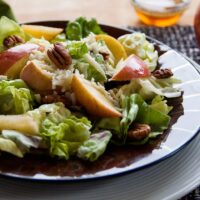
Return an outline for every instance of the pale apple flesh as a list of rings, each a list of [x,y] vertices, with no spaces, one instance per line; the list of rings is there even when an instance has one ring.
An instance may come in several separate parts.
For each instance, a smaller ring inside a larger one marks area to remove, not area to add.
[[[26,44],[22,44],[11,48],[1,53],[0,54],[0,74],[2,75],[6,75],[10,78],[16,78],[18,77],[21,70],[25,65],[29,57],[29,55],[32,51],[40,48],[41,47],[35,44],[27,43]]]
[[[104,94],[96,88],[94,87],[90,81],[84,79],[78,75],[74,75],[73,77],[72,84],[72,89],[78,102],[92,115],[102,117],[121,117],[121,113],[119,112],[108,98],[106,98]]]
[[[36,25],[23,25],[21,26],[25,33],[29,34],[34,37],[36,38],[40,38],[44,37],[47,40],[51,40],[55,37],[62,32],[63,32],[63,29],[61,28],[57,28],[44,26]]]
[[[27,115],[0,115],[0,130],[15,130],[24,133],[26,135],[38,135],[39,131],[39,127],[36,121],[31,117]]]
[[[35,90],[40,91],[45,91],[52,90],[52,74],[48,72],[45,70],[41,69],[41,68],[38,64],[33,61],[30,61],[22,70],[20,74],[20,78],[26,82],[29,87]]]
[[[116,68],[116,72],[111,79],[113,81],[128,81],[137,78],[144,78],[150,75],[150,73],[147,66],[144,62],[143,60],[142,60],[138,57],[134,55],[130,55],[125,61],[121,61],[119,64],[119,67]]]

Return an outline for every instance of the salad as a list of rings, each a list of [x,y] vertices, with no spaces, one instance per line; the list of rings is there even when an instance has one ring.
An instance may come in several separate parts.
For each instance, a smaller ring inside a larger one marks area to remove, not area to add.
[[[167,68],[160,68],[158,62],[159,56],[153,44],[147,40],[145,34],[137,32],[120,36],[117,40],[103,31],[95,19],[87,20],[82,17],[68,23],[65,29],[33,25],[20,25],[4,16],[0,20],[0,140],[0,153],[6,152],[22,158],[26,154],[31,153],[38,149],[52,157],[69,160],[68,159],[75,157],[93,162],[99,158],[106,150],[109,145],[132,146],[145,144],[158,137],[169,127],[170,119],[170,111],[174,108],[167,104],[167,99],[180,97],[182,92],[173,85],[181,82],[173,76],[173,72]]]

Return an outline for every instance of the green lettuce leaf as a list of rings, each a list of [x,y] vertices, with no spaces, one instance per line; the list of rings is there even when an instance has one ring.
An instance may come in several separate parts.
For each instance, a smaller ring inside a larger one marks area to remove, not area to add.
[[[0,34],[0,52],[4,50],[4,46],[3,43],[4,39],[8,37],[8,36],[15,35],[19,36],[23,39],[25,39],[25,35],[24,32],[20,26],[14,21],[4,16],[0,18],[0,31],[1,29]]]
[[[66,29],[66,34],[68,39],[71,40],[80,40],[85,37],[87,37],[92,31],[95,34],[100,34],[104,33],[101,28],[98,24],[96,20],[96,19],[87,20],[83,17],[81,17],[73,21],[68,23]]]
[[[91,135],[89,139],[82,144],[78,149],[77,157],[81,158],[85,160],[88,160],[92,162],[96,160],[104,153],[109,142],[112,136],[112,134],[108,131],[101,131],[103,132],[96,133]]]
[[[21,158],[23,157],[23,153],[21,151],[13,141],[8,139],[2,138],[0,136],[0,150],[6,152],[10,153],[16,156]]]
[[[41,106],[37,109],[28,112],[29,116],[30,116],[37,120],[40,127],[40,134],[46,143],[49,150],[50,156],[56,156],[62,158],[69,159],[69,156],[75,154],[78,148],[84,141],[88,140],[90,133],[91,123],[86,117],[78,118],[71,114],[71,112],[61,103],[55,103],[53,104],[46,104]]]
[[[135,98],[132,98],[127,96],[122,99],[122,101],[121,106],[123,110],[122,114],[123,116],[121,122],[120,120],[120,125],[121,131],[119,132],[123,133],[123,137],[122,135],[124,142],[126,139],[126,135],[127,137],[128,130],[133,121],[136,119],[138,112],[139,107],[135,102]]]
[[[167,98],[173,98],[180,97],[181,95],[181,91],[178,89],[173,87],[173,83],[175,82],[170,82],[171,78],[163,80],[155,79],[154,77],[150,77],[146,79],[139,79],[138,81],[141,87],[140,91],[139,89],[139,94],[145,99],[151,99],[155,97],[157,95],[163,96]]]
[[[92,127],[91,126],[90,122],[85,118],[76,118],[75,116],[71,116],[62,122],[58,124],[55,123],[48,119],[48,118],[43,121],[42,126],[42,131],[41,133],[45,140],[49,143],[50,147],[50,154],[53,156],[57,156],[61,158],[69,159],[69,157],[72,153],[76,152],[77,148],[86,140],[88,139],[90,135],[90,131],[88,130]]]
[[[121,118],[115,118],[111,119],[105,118],[96,123],[95,127],[96,129],[95,130],[101,129],[106,130],[110,130],[118,139],[117,143],[122,144],[126,143],[126,139],[128,132],[129,129],[132,123],[134,123],[134,122],[147,124],[151,126],[152,132],[161,134],[166,128],[167,130],[170,120],[170,116],[163,112],[163,108],[159,110],[158,108],[155,109],[146,103],[139,94],[132,94],[131,96],[127,96],[123,98],[122,99],[121,105],[123,112],[122,120]],[[142,145],[144,141],[142,142],[140,141]],[[148,138],[153,138],[149,136]]]
[[[0,113],[3,114],[21,114],[27,112],[28,110],[32,110],[34,103],[34,99],[33,95],[26,85],[22,80],[16,80],[18,79],[10,81],[6,80],[4,80],[0,81]]]
[[[60,158],[69,159],[70,156],[76,154],[78,147],[85,141],[89,139],[90,133],[91,123],[88,119],[84,117],[80,118],[75,117],[62,103],[55,103],[53,104],[45,104],[41,106],[37,109],[28,112],[27,114],[37,121],[40,127],[40,135],[43,139],[48,149],[51,156],[55,156]]]
[[[66,47],[67,48],[69,52],[72,57],[78,59],[78,58],[82,58],[87,52],[88,54],[88,49],[86,43],[81,41],[69,41],[65,44],[67,44]]]
[[[115,135],[120,135],[121,133],[121,129],[120,124],[121,118],[103,118],[97,122],[94,126],[95,127],[94,130],[97,131],[98,129],[102,130],[100,129],[105,130],[109,130]]]
[[[133,102],[138,105],[139,108],[138,113],[136,118],[136,122],[138,122],[150,125],[153,131],[162,131],[168,128],[168,127],[170,120],[170,116],[167,115],[159,111],[154,109],[145,102],[142,98],[142,97],[137,94],[134,94],[129,97],[132,98],[132,102]]]
[[[169,78],[161,80],[162,79],[157,79],[151,76],[149,78],[137,79],[132,80],[129,84],[123,85],[119,90],[117,94],[118,97],[123,96],[121,95],[129,96],[134,93],[136,93],[140,94],[143,99],[146,100],[151,100],[157,96],[157,95],[166,97],[167,98],[173,98],[181,96],[181,92],[180,89],[174,87],[174,84],[180,83],[180,81],[174,78]]]
[[[31,147],[36,148],[38,148],[39,147],[42,140],[42,138],[37,136],[27,136],[20,132],[12,130],[3,130],[1,135],[3,138],[8,139],[12,141],[16,144],[23,154],[29,151]]]
[[[5,16],[15,21],[16,21],[15,15],[14,14],[11,8],[5,1],[1,0],[0,1],[0,17]]]
[[[89,80],[93,79],[97,82],[105,82],[107,79],[106,75],[101,64],[96,61],[95,58],[94,58],[89,54],[85,54],[84,57],[84,61],[89,64],[87,70],[87,74],[86,78]]]
[[[168,106],[167,103],[166,99],[165,101],[164,98],[158,95],[152,100],[152,101],[150,105],[150,107],[165,114],[168,114],[173,108],[172,106]]]

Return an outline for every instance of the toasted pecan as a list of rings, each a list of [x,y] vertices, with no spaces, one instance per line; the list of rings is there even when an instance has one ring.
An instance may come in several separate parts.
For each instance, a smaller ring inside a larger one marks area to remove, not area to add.
[[[49,49],[48,48],[47,54],[50,60],[60,69],[68,69],[69,67],[72,63],[72,59],[67,50],[61,43],[57,42],[58,43],[55,43],[53,48]]]
[[[134,124],[133,128],[130,130],[128,132],[127,138],[132,141],[133,140],[141,140],[147,137],[150,132],[151,132],[151,128],[150,126],[146,124],[141,124],[138,123]]]
[[[9,48],[21,43],[24,43],[24,41],[20,36],[14,35],[10,35],[12,36],[8,36],[8,37],[4,39],[3,44],[6,48]]]
[[[172,73],[171,69],[165,68],[166,69],[162,69],[154,70],[156,71],[152,72],[152,75],[158,79],[163,79],[168,78],[172,76],[173,76],[173,71]]]

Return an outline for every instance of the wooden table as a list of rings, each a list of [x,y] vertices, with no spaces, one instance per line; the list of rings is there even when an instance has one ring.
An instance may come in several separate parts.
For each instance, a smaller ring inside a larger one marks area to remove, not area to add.
[[[85,16],[89,18],[94,17],[100,22],[106,24],[118,26],[136,25],[140,25],[140,24],[131,4],[131,0],[6,0],[13,8],[17,18],[18,18],[19,22],[23,22],[43,20],[65,20],[70,19],[68,20],[74,19],[80,16]],[[192,25],[195,12],[198,4],[200,4],[199,0],[191,0],[191,4],[189,9],[184,14],[178,24],[185,25]]]

